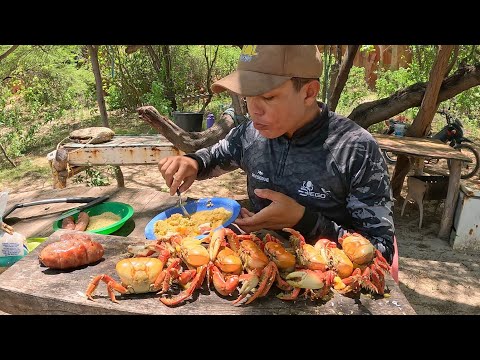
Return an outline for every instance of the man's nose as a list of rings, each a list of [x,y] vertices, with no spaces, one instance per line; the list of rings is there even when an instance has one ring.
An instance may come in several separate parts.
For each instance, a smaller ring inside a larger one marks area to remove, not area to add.
[[[247,104],[247,106],[250,114],[255,114],[260,115],[262,114],[262,110],[260,104],[258,100],[258,97],[248,97],[246,98]]]

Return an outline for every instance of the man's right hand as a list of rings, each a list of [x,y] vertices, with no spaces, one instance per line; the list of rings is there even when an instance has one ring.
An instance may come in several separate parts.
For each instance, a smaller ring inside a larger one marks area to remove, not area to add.
[[[172,156],[161,159],[158,164],[158,167],[162,175],[166,182],[166,184],[170,189],[170,195],[173,196],[178,189],[182,192],[186,191],[192,184],[196,180],[199,167],[197,162],[195,159],[185,156]]]

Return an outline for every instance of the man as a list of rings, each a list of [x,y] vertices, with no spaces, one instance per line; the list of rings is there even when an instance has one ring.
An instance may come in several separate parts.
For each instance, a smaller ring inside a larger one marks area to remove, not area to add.
[[[178,188],[182,192],[187,190],[196,179],[205,179],[239,167],[246,171],[248,193],[254,212],[243,208],[235,223],[246,232],[264,229],[278,230],[287,227],[297,229],[309,242],[321,237],[335,241],[347,231],[359,233],[369,239],[391,264],[394,252],[393,240],[392,197],[386,165],[376,142],[370,134],[351,120],[329,111],[326,105],[317,101],[320,85],[319,80],[322,70],[321,55],[315,45],[248,45],[243,48],[236,71],[212,85],[212,90],[217,93],[228,89],[246,98],[250,120],[232,129],[226,137],[217,144],[184,156],[169,157],[159,161],[159,168],[173,196]]]

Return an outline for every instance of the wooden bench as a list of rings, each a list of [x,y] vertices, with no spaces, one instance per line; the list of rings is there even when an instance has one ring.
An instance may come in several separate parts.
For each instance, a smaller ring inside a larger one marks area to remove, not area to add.
[[[112,140],[104,143],[96,144],[67,143],[62,146],[64,150],[63,159],[58,159],[59,151],[51,152],[47,157],[51,165],[53,177],[53,188],[65,188],[67,179],[84,170],[90,166],[100,166],[111,165],[115,166],[128,165],[156,165],[160,159],[169,156],[184,154],[162,135],[142,135],[136,136],[122,135],[120,136],[114,136]],[[120,183],[117,176],[117,181],[120,187]]]

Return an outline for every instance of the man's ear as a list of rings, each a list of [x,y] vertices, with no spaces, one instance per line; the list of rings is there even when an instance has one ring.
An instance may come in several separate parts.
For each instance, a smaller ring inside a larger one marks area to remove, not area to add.
[[[312,105],[312,104],[317,102],[317,97],[320,89],[320,85],[319,81],[316,80],[308,82],[305,86],[305,100],[306,105]]]

